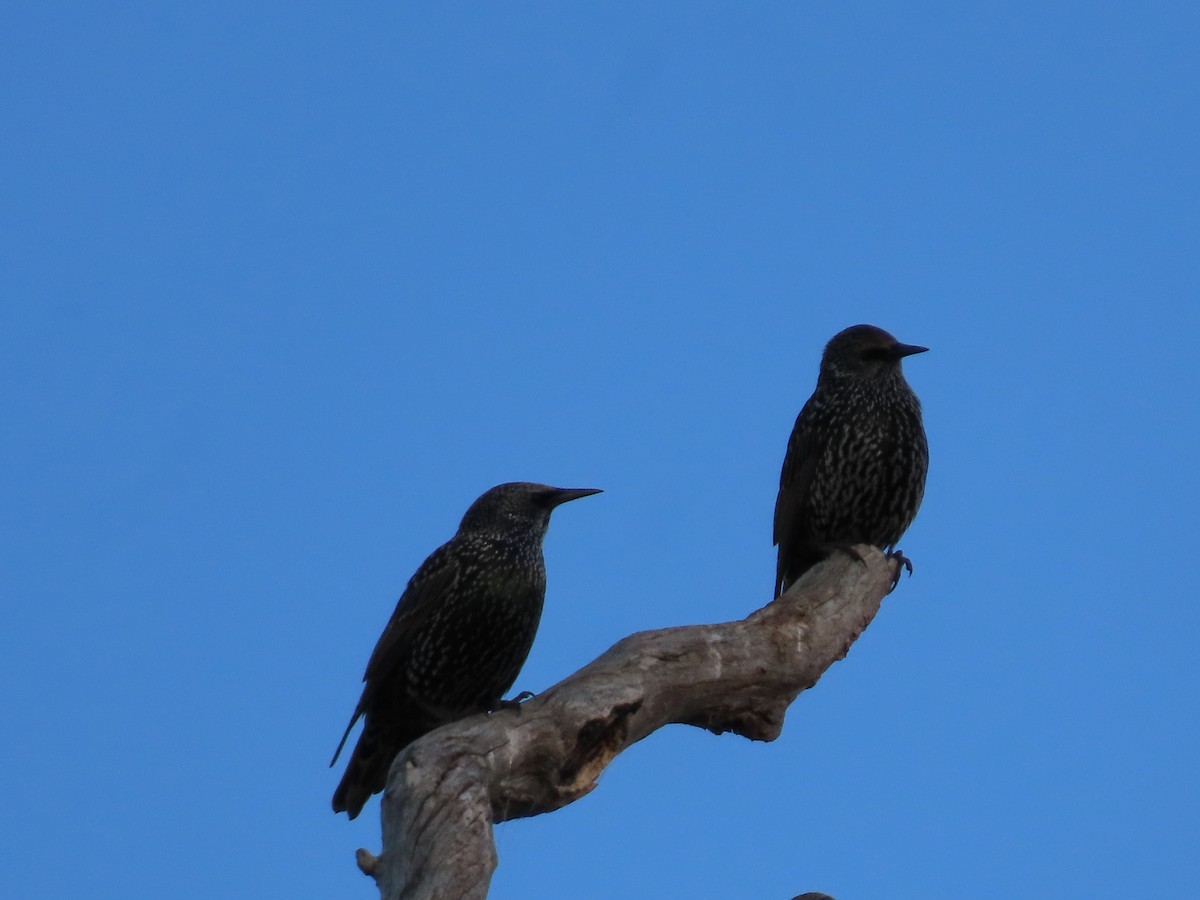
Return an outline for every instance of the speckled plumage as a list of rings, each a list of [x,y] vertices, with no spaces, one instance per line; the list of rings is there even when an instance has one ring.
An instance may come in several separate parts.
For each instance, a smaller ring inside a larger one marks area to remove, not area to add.
[[[922,499],[928,463],[928,451],[919,402],[901,372],[901,358],[927,349],[897,342],[891,334],[872,325],[856,325],[844,330],[829,340],[822,358],[817,387],[797,418],[786,449],[774,517],[774,543],[778,545],[776,595],[783,593],[800,576],[834,549],[864,542],[891,551],[914,519]]]
[[[495,708],[513,684],[530,651],[540,619],[547,584],[542,547],[552,510],[562,503],[600,492],[595,489],[563,489],[540,484],[519,482],[499,485],[482,494],[468,509],[454,537],[430,555],[411,578],[367,664],[362,695],[330,765],[336,761],[357,719],[364,718],[363,729],[332,800],[333,810],[356,817],[371,794],[382,791],[391,762],[404,747],[432,729],[465,716]]]

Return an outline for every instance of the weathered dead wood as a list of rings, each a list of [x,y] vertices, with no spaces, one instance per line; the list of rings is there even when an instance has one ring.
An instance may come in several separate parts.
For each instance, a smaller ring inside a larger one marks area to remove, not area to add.
[[[383,852],[378,858],[360,849],[358,866],[376,879],[383,898],[485,898],[497,860],[492,834],[492,823],[555,810],[593,791],[603,770],[622,750],[668,723],[690,724],[716,732],[732,731],[755,740],[771,741],[780,734],[787,708],[800,692],[813,686],[830,665],[841,658],[873,618],[893,583],[898,564],[873,547],[859,546],[860,560],[843,553],[814,568],[784,595],[743,620],[720,624],[677,627],[638,633],[619,642],[589,665],[515,709],[469,718],[434,731],[404,750],[393,764],[382,803]]]

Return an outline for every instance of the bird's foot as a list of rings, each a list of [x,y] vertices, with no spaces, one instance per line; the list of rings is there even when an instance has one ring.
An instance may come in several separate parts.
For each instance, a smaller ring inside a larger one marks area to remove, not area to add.
[[[522,691],[516,697],[509,699],[499,699],[494,703],[489,712],[495,712],[500,710],[513,709],[519,711],[521,704],[525,701],[534,697],[535,693],[528,691]]]
[[[907,571],[911,578],[913,570],[912,562],[904,555],[902,551],[897,549],[890,551],[886,554],[889,560],[894,560],[897,564],[894,570],[893,577],[890,590],[894,590],[898,583],[900,578],[902,569]]]

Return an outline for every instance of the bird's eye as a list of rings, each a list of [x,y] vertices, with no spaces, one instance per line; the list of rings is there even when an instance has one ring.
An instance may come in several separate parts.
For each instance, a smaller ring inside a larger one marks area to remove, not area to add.
[[[879,360],[886,359],[888,352],[888,348],[881,346],[872,346],[866,348],[862,351],[861,356],[864,361]]]

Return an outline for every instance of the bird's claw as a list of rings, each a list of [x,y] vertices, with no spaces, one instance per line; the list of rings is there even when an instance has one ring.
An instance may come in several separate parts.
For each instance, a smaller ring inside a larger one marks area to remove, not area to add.
[[[500,710],[511,709],[519,710],[522,703],[527,700],[533,698],[535,694],[529,691],[522,691],[516,697],[508,699],[499,699],[488,712],[495,712]]]
[[[912,562],[899,550],[893,550],[887,553],[887,558],[898,563],[895,567],[890,590],[894,590],[898,583],[901,575],[901,569],[906,570],[909,576],[911,577],[913,570]]]

